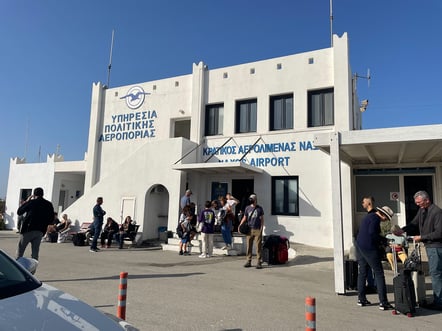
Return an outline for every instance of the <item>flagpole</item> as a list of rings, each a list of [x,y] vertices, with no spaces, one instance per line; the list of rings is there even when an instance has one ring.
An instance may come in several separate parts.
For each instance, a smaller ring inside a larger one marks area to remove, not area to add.
[[[330,0],[330,35],[331,47],[333,47],[333,2],[334,1]]]
[[[110,51],[110,55],[108,69],[107,85],[108,89],[110,85],[110,75],[112,63],[113,43],[114,45],[114,30],[112,30],[111,46]]]

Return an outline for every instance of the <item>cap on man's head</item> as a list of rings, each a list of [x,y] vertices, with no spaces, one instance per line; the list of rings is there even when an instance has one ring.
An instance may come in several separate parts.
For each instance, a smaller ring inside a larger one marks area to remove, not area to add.
[[[42,188],[41,187],[37,187],[36,189],[35,187],[33,194],[36,196],[42,197],[44,194],[44,192]]]
[[[384,207],[376,207],[376,210],[380,212],[381,212],[390,222],[392,218],[394,214],[394,213],[391,208],[387,206],[382,206]]]
[[[192,192],[189,188],[187,191],[186,189],[186,194],[192,194]]]
[[[258,200],[257,199],[257,198],[256,194],[252,194],[249,196],[249,200],[250,199],[254,201]]]

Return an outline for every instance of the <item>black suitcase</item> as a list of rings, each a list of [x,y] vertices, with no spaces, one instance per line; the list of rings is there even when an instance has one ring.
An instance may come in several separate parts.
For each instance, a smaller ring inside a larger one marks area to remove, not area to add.
[[[411,271],[404,271],[393,278],[394,297],[395,307],[395,311],[399,312],[408,316],[412,316],[416,311],[415,309],[416,305],[416,300],[414,286],[411,276]]]
[[[76,246],[85,246],[86,242],[86,235],[84,233],[80,232],[73,234],[72,239],[73,245]]]
[[[358,265],[357,261],[353,260],[345,260],[345,288],[348,290],[357,290],[358,270]]]
[[[286,263],[288,259],[288,251],[289,243],[287,238],[276,235],[264,236],[264,240],[261,260],[269,265],[282,264]]]
[[[397,273],[397,259],[396,254],[393,254],[394,272],[393,284],[394,294],[395,310],[393,310],[393,314],[399,312],[406,315],[411,318],[416,311],[416,295],[414,285],[411,274],[411,271],[404,269],[402,273]],[[394,252],[394,245],[392,248]]]
[[[280,241],[280,237],[277,235],[272,235],[264,237],[264,240],[262,254],[262,262],[264,262],[270,265],[276,264],[276,260],[277,246],[279,245]]]

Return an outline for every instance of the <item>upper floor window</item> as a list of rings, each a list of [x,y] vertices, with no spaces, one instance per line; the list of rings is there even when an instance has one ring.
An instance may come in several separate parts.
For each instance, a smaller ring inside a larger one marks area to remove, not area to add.
[[[299,216],[299,180],[298,176],[277,176],[272,178],[272,215],[286,215]]]
[[[285,95],[277,96],[270,97],[270,131],[289,129],[293,129],[293,94],[289,94]]]
[[[329,88],[331,89],[327,89],[312,91],[308,91],[308,127],[317,127],[321,126],[334,125],[334,92],[333,88]]]
[[[272,178],[272,215],[286,215],[299,216],[299,194],[298,196],[299,188],[299,180],[298,176],[277,176]]]
[[[224,107],[223,104],[218,104],[214,105],[207,105],[205,112],[205,136],[221,135],[223,132],[223,111]]]
[[[257,99],[249,99],[251,100],[238,101],[236,104],[236,120],[235,133],[256,132],[257,128]]]

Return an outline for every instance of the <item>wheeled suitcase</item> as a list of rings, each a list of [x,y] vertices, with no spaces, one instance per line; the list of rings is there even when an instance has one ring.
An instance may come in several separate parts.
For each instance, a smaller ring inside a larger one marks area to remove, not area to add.
[[[356,260],[354,260],[348,259],[350,260],[345,260],[345,286],[346,290],[357,290],[358,270],[358,264]]]
[[[269,264],[285,264],[288,260],[288,254],[289,242],[287,238],[281,236],[275,235],[271,235],[266,237],[263,244],[262,261]]]
[[[394,292],[394,307],[393,314],[401,313],[408,316],[408,317],[412,317],[415,312],[416,304],[416,298],[414,286],[413,281],[411,275],[411,271],[405,270],[401,273],[397,273],[397,259],[396,254],[393,254],[394,270],[393,286]],[[394,247],[392,249],[394,252]]]
[[[416,302],[418,307],[426,304],[425,276],[422,267],[421,255],[420,248],[420,244],[415,242],[413,238],[414,251],[409,255],[413,255],[413,259],[415,262],[414,264],[416,269],[411,271],[411,277],[413,281],[415,292]]]

